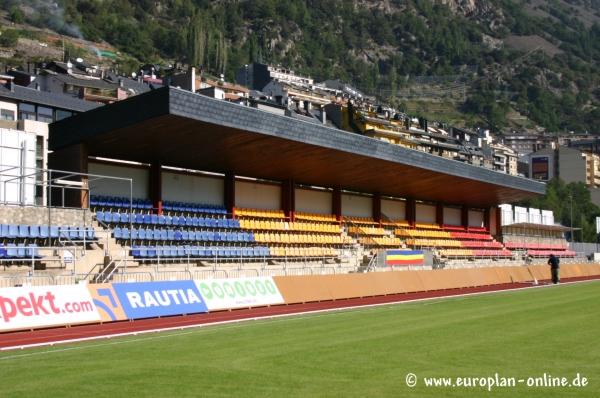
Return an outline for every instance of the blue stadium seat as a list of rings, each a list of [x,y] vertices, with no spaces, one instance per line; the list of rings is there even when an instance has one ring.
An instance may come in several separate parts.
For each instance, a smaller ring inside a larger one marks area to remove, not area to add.
[[[119,223],[120,221],[120,213],[114,212],[112,212],[110,221],[112,223]]]
[[[177,257],[185,257],[187,256],[185,250],[184,246],[177,246],[176,249]]]
[[[6,258],[7,256],[7,250],[6,246],[2,245],[0,245],[0,259]]]
[[[150,246],[148,247],[147,248],[147,256],[152,258],[157,256],[157,247],[155,246]]]
[[[132,240],[135,240],[139,239],[138,230],[139,229],[133,228],[130,235]]]
[[[35,239],[40,238],[40,226],[38,225],[32,225],[30,226],[29,227],[29,237]]]
[[[57,226],[50,226],[50,238],[51,238],[55,239],[59,237],[59,227]]]
[[[9,258],[17,258],[17,248],[15,244],[10,243],[6,245],[6,257]]]
[[[167,246],[165,253],[167,257],[176,257],[177,253],[177,250],[175,246]]]
[[[196,232],[194,231],[189,231],[187,232],[188,234],[188,240],[192,242],[196,241]]]
[[[67,227],[65,226],[60,226],[59,229],[59,236],[61,239],[65,239],[69,238],[69,232]]]
[[[174,240],[179,241],[183,240],[182,239],[182,232],[180,230],[176,230],[174,233]]]
[[[152,223],[152,218],[150,214],[144,214],[143,217],[143,223],[149,225]]]
[[[188,241],[189,239],[189,231],[185,230],[182,230],[181,232],[182,236],[182,240],[184,241]]]
[[[9,226],[6,224],[1,224],[0,227],[0,238],[3,238],[8,237],[8,232]]]
[[[120,223],[128,223],[130,222],[130,218],[129,213],[120,213]]]
[[[117,227],[113,229],[113,234],[115,239],[122,239],[122,231],[120,227]]]
[[[40,238],[46,239],[50,237],[50,231],[48,226],[46,225],[41,225],[39,228],[39,234]]]
[[[161,229],[160,232],[160,239],[161,241],[165,241],[168,240],[168,230],[164,229]]]
[[[172,225],[177,226],[181,225],[180,224],[180,218],[177,216],[173,216],[172,219]]]
[[[86,230],[85,235],[86,233],[86,239],[89,240],[96,240],[96,233],[93,227],[88,227]]]
[[[171,216],[167,216],[166,215],[165,220],[166,225],[172,225],[172,218]]]
[[[17,249],[16,256],[18,258],[25,258],[27,253],[26,252],[25,244],[21,243],[17,245]]]
[[[147,257],[147,250],[145,246],[140,246],[139,249],[139,257],[143,257],[141,258]]]
[[[138,239],[142,240],[146,240],[146,236],[147,230],[142,228],[138,229]]]
[[[77,239],[82,241],[86,239],[86,228],[84,227],[72,227],[76,230],[77,236],[76,240]]]
[[[163,215],[159,215],[158,218],[158,224],[161,225],[165,225],[166,223],[166,217]]]
[[[152,214],[150,220],[151,220],[151,224],[156,225],[158,224],[158,215],[154,214]]]
[[[11,224],[11,225],[8,226],[8,232],[6,237],[11,239],[18,238],[19,234],[19,227],[20,226]]]
[[[96,212],[96,216],[97,220],[101,222],[105,222],[105,213],[101,211],[97,211],[99,212]]]
[[[29,244],[26,249],[26,250],[25,254],[27,258],[31,258],[38,259],[42,257],[39,255],[38,246],[35,244]]]
[[[138,213],[140,214],[135,214],[135,223],[138,224],[144,224],[145,222],[144,214]]]
[[[129,228],[123,228],[121,229],[122,235],[122,239],[129,240],[131,235],[130,232]]]
[[[140,257],[140,250],[139,246],[133,246],[131,249],[131,255],[134,257]]]
[[[79,229],[76,227],[64,227],[67,228],[68,232],[69,239],[74,240],[78,240],[79,238]]]
[[[171,241],[175,240],[175,231],[173,230],[167,230],[167,240]]]

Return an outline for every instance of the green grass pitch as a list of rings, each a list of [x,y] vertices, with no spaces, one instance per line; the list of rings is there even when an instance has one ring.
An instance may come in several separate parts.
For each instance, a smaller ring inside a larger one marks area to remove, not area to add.
[[[362,397],[600,397],[600,282],[585,283],[377,307],[190,329],[180,331],[0,353],[0,397]],[[513,387],[470,387],[426,387],[424,377],[488,377],[496,375],[521,379],[540,377],[545,373],[553,377],[567,377],[570,381],[578,372],[589,380],[586,387],[529,387],[520,383]],[[406,385],[407,373],[417,374],[417,385],[411,388]]]

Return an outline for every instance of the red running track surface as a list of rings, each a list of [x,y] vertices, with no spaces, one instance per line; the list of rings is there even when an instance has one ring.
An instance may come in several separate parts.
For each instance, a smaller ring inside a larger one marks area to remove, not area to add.
[[[402,302],[421,299],[441,297],[448,297],[467,294],[507,290],[527,287],[532,285],[520,283],[507,284],[468,288],[387,295],[308,303],[249,308],[198,314],[115,322],[99,324],[92,324],[36,330],[4,333],[0,334],[0,349],[17,348],[29,345],[59,343],[63,341],[107,337],[115,335],[171,328],[188,327],[195,325],[203,325],[229,321],[238,321],[257,318],[334,309],[339,309],[369,305]],[[566,283],[585,280],[600,279],[599,277],[565,278]]]

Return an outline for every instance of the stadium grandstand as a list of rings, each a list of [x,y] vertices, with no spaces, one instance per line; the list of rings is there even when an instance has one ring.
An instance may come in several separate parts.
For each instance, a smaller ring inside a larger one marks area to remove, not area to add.
[[[307,123],[172,88],[162,88],[51,124],[49,170],[3,168],[3,206],[10,210],[2,220],[0,256],[6,271],[55,276],[68,280],[108,281],[117,278],[159,279],[155,274],[192,275],[256,275],[338,273],[388,269],[386,250],[418,251],[424,259],[411,267],[461,267],[522,264],[553,253],[564,258],[576,257],[564,238],[565,227],[533,219],[539,210],[532,209],[526,224],[512,221],[520,216],[520,207],[508,218],[508,208],[497,206],[542,194],[545,186],[541,183],[480,168],[340,130]],[[27,197],[42,192],[45,203]],[[25,204],[38,204],[28,210]]]

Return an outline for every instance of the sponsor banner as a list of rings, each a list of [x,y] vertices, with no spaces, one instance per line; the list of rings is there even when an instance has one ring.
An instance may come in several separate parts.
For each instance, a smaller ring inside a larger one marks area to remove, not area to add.
[[[95,305],[89,292],[85,285],[70,285],[66,286],[42,286],[22,287],[0,288],[0,331],[36,328],[64,325],[99,322],[100,318]]]
[[[215,279],[199,280],[195,281],[209,310],[216,310],[247,307],[261,306],[284,303],[283,298],[272,277],[250,277],[246,278]]]
[[[390,266],[401,265],[424,265],[424,252],[421,250],[388,250],[386,253],[386,265]]]
[[[104,284],[92,284],[86,285],[89,291],[96,307],[102,322],[118,321],[127,319],[116,293],[109,282]]]
[[[140,283],[113,283],[112,286],[116,294],[127,319],[136,319],[174,315],[178,315],[207,312],[207,308],[197,287],[194,281],[188,280],[183,281],[146,282]]]

